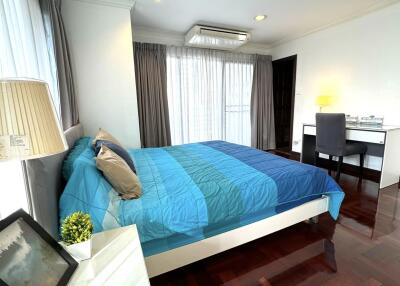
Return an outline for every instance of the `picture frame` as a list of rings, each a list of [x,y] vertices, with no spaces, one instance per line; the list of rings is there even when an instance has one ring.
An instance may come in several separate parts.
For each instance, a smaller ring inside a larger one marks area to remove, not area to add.
[[[61,286],[66,285],[78,266],[78,262],[73,259],[55,239],[54,239],[28,214],[24,210],[20,209],[4,219],[0,221],[0,285],[26,285]]]

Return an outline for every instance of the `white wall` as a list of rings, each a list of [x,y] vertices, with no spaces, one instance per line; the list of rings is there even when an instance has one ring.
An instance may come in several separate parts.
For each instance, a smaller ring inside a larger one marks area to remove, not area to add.
[[[80,116],[80,120],[83,125],[85,134],[93,136],[100,127],[109,131],[123,144],[129,147],[140,147],[140,139],[138,119],[133,54],[132,36],[130,12],[129,8],[116,7],[99,3],[88,2],[73,0],[63,1],[62,12],[70,48]]]
[[[343,112],[347,114],[362,115],[384,115],[386,125],[400,125],[400,17],[400,4],[395,4],[353,20],[286,43],[275,47],[271,51],[274,60],[292,55],[297,54],[297,74],[294,119],[293,150],[301,152],[302,123],[315,122],[315,113],[319,109],[315,104],[315,98],[320,94],[329,92],[337,98],[332,106],[324,108],[323,112]]]

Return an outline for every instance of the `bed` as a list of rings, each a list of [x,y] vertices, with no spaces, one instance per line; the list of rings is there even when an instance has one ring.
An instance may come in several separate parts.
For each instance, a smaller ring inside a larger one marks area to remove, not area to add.
[[[141,198],[134,200],[122,200],[96,168],[93,151],[90,146],[91,138],[84,137],[74,141],[75,147],[64,164],[63,171],[67,183],[59,201],[59,215],[60,221],[72,212],[80,210],[91,214],[97,232],[131,224],[137,225],[150,277],[158,275],[266,235],[328,211],[333,219],[337,218],[344,194],[335,181],[324,172],[316,167],[289,160],[252,148],[222,141],[212,141],[161,148],[129,149],[142,185],[143,194]]]

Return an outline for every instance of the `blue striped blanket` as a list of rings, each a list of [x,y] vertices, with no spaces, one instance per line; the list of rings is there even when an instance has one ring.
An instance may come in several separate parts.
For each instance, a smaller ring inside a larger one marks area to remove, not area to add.
[[[133,149],[129,151],[133,159],[142,186],[143,196],[135,200],[122,200],[96,168],[91,150],[87,150],[74,160],[70,178],[60,200],[60,220],[75,211],[80,210],[91,214],[96,232],[121,226],[137,224],[142,244],[151,245],[151,241],[158,241],[181,235],[198,240],[283,211],[300,204],[325,195],[330,197],[329,211],[333,219],[337,218],[344,194],[334,180],[323,171],[315,167],[286,159],[252,148],[220,141],[211,141],[199,143],[160,148]],[[145,254],[151,254],[178,246],[183,243],[177,241],[155,251],[145,249]]]

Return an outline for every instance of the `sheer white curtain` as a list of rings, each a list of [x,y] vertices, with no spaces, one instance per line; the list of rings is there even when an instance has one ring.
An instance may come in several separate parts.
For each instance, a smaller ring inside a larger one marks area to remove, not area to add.
[[[0,78],[15,77],[22,77],[40,79],[46,81],[49,85],[55,106],[60,118],[60,106],[57,80],[56,75],[54,55],[48,49],[46,42],[46,37],[40,7],[38,0],[0,0]],[[19,208],[23,208],[27,210],[26,194],[21,165],[20,161],[12,161],[8,162],[0,162],[0,217],[6,216]]]
[[[245,54],[234,53],[212,50],[170,46],[167,50],[167,83],[172,145],[211,140],[222,140],[245,145],[250,145],[250,100],[252,83],[254,56]]]

